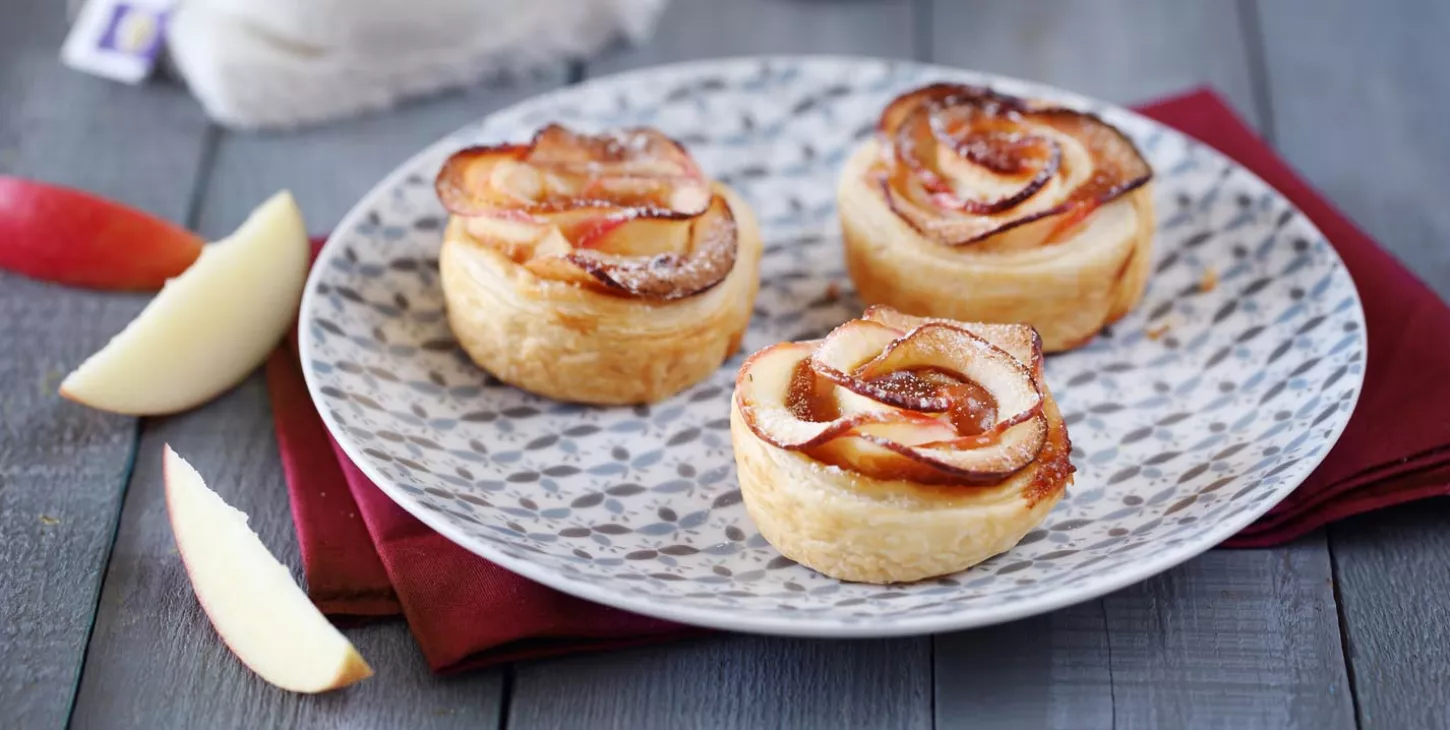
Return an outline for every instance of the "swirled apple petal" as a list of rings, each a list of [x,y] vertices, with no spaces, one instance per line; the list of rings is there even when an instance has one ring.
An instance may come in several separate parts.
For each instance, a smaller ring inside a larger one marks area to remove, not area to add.
[[[1092,114],[1011,97],[979,87],[936,83],[897,97],[883,112],[877,128],[884,154],[877,179],[883,196],[897,214],[924,235],[945,244],[957,246],[991,239],[1003,247],[1017,248],[1046,244],[1065,234],[1098,207],[1148,182],[1153,172],[1129,138]]]
[[[866,317],[843,324],[821,341],[776,345],[748,358],[737,379],[737,405],[746,424],[759,438],[780,448],[797,451],[817,461],[879,479],[913,481],[926,484],[978,485],[996,483],[1032,463],[1047,441],[1048,429],[1039,382],[1040,344],[1032,328],[1020,325],[975,325],[913,317],[880,307],[867,310]],[[958,421],[962,409],[982,415],[983,421]]]

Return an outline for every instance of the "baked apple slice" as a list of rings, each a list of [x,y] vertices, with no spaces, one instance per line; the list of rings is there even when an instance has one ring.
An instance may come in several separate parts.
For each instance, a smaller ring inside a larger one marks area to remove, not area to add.
[[[455,153],[445,163],[434,184],[440,200],[450,212],[468,217],[497,215],[506,211],[542,215],[605,201],[617,208],[631,208],[684,219],[702,213],[712,197],[709,181],[681,145],[655,130],[644,128],[621,130],[601,135],[581,135],[555,124],[542,129],[528,145],[511,144],[468,148]]]
[[[923,235],[951,247],[990,241],[999,250],[1029,248],[1064,239],[1098,207],[1148,183],[1153,171],[1128,137],[1091,114],[1003,95],[985,88],[954,84],[934,84],[898,97],[883,111],[877,134],[887,152],[879,177],[880,191],[891,209]]]
[[[742,420],[758,438],[778,448],[800,452],[819,461],[879,479],[935,484],[985,484],[998,482],[1030,464],[1044,445],[1048,429],[1035,361],[1039,354],[1031,328],[1019,325],[985,325],[987,332],[1018,352],[1009,352],[960,323],[916,318],[881,309],[875,319],[852,320],[838,328],[820,342],[784,343],[759,352],[744,364],[737,385],[737,400]]]
[[[737,227],[728,202],[714,193],[710,182],[682,146],[654,129],[637,128],[586,136],[553,124],[539,131],[529,144],[468,148],[452,155],[434,182],[440,200],[448,211],[467,220],[468,232],[542,279],[565,282],[607,293],[664,301],[688,298],[720,284],[733,268],[737,255]]]
[[[834,578],[889,585],[956,573],[1011,548],[1045,519],[1073,479],[1067,428],[1042,376],[1040,342],[1030,325],[978,324],[913,316],[876,306],[821,340],[784,343],[759,351],[742,364],[731,405],[730,427],[742,502],[762,537],[789,559]]]

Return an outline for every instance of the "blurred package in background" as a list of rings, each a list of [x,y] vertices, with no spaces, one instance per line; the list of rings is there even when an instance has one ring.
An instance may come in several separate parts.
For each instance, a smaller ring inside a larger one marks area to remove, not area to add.
[[[166,21],[177,0],[98,0],[85,4],[72,0],[68,0],[68,12],[74,24],[61,50],[62,60],[68,65],[79,70],[131,84],[139,83],[151,74],[161,54]]]
[[[153,29],[163,29],[170,60],[215,122],[234,128],[278,128],[312,124],[391,107],[400,100],[452,88],[528,74],[566,60],[587,57],[617,41],[640,42],[650,34],[667,0],[90,0],[78,15],[61,57],[72,67],[134,83],[144,77],[161,49]]]

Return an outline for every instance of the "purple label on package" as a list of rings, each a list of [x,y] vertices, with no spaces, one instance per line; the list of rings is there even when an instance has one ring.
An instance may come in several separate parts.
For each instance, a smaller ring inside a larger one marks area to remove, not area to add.
[[[67,65],[83,71],[130,83],[138,83],[149,75],[161,55],[168,17],[177,0],[88,0],[79,13],[62,49],[61,57]]]
[[[98,44],[101,48],[140,57],[153,58],[160,52],[162,35],[161,31],[167,12],[123,2],[115,5]]]

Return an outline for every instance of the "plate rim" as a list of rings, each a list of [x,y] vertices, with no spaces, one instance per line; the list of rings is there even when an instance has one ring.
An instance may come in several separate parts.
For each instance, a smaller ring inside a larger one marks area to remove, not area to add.
[[[563,573],[526,559],[512,557],[480,541],[472,540],[449,520],[412,502],[392,480],[376,470],[357,445],[324,408],[316,409],[330,435],[359,470],[399,507],[451,542],[518,575],[573,596],[618,609],[688,625],[754,634],[822,638],[879,638],[922,635],[996,625],[1046,613],[1093,600],[1172,569],[1211,550],[1281,503],[1312,474],[1337,444],[1356,409],[1363,390],[1365,368],[1355,375],[1349,409],[1325,442],[1326,448],[1300,463],[1311,462],[1292,486],[1172,549],[1158,553],[1160,559],[1128,562],[1119,570],[1070,590],[1053,591],[1003,604],[996,608],[848,623],[802,614],[795,618],[729,611],[725,609],[659,602],[647,596],[609,590],[598,585],[565,577]],[[1280,197],[1320,239],[1329,240],[1300,207],[1259,175],[1206,142],[1128,108],[1040,82],[973,69],[909,60],[847,54],[747,54],[658,64],[604,75],[523,98],[454,129],[399,163],[356,201],[330,232],[309,273],[298,313],[298,323],[311,321],[319,299],[315,289],[339,250],[333,243],[366,216],[368,203],[406,178],[421,161],[456,143],[457,136],[515,108],[578,93],[581,88],[618,82],[624,77],[689,72],[696,69],[747,63],[801,63],[901,65],[948,75],[973,74],[989,85],[1002,84],[1031,88],[1075,105],[1106,109],[1187,139]],[[326,402],[312,369],[306,366],[312,359],[311,338],[298,337],[299,358],[308,392],[315,404]],[[1333,243],[1326,247],[1348,281],[1361,334],[1369,337],[1359,288]]]

